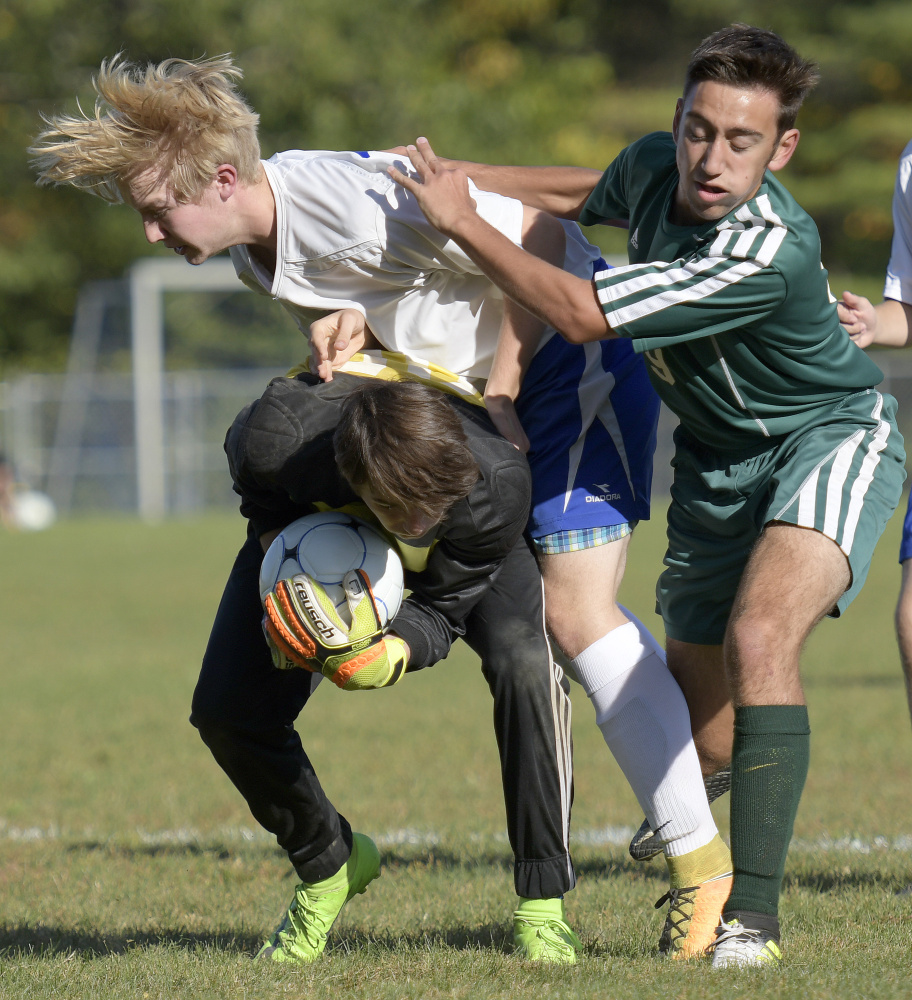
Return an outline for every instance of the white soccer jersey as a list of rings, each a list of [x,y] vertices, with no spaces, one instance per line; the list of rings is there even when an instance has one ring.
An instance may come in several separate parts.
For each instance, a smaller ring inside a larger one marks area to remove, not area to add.
[[[894,232],[884,291],[884,297],[912,305],[912,141],[903,150],[899,163],[892,205]]]
[[[275,198],[277,217],[277,264],[272,275],[242,245],[230,249],[239,278],[255,290],[275,298],[291,313],[303,331],[319,316],[348,306],[363,312],[372,331],[386,349],[428,361],[460,376],[488,377],[503,313],[503,296],[465,253],[428,223],[413,196],[390,180],[386,169],[395,163],[403,172],[411,166],[393,154],[374,152],[285,151],[263,162]],[[481,217],[520,246],[524,207],[516,200],[471,187]],[[567,223],[566,269],[589,279],[599,252],[586,241],[576,224]]]

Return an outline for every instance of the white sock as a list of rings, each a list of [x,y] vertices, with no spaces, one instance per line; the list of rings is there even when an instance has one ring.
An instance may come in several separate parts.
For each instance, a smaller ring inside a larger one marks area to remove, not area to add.
[[[595,708],[596,721],[608,746],[630,784],[654,831],[661,831],[665,854],[676,857],[707,845],[717,833],[704,788],[698,757],[693,743],[688,710],[682,691],[666,667],[664,653],[646,628],[624,609],[631,621],[615,629],[591,645],[572,661],[574,672]]]

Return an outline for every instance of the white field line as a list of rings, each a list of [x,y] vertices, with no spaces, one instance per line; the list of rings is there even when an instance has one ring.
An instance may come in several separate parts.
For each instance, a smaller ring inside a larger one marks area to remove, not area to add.
[[[160,830],[132,829],[103,834],[96,830],[67,830],[53,824],[46,826],[16,826],[0,817],[0,840],[13,842],[84,841],[118,847],[138,842],[149,847],[190,846],[205,849],[227,844],[275,844],[274,838],[263,829],[244,826],[226,826],[203,831],[188,827]],[[880,851],[912,854],[912,834],[849,836],[833,836],[824,834],[812,840],[794,837],[789,848],[792,852],[813,853],[842,852],[856,854],[869,854]],[[390,831],[365,831],[383,848],[402,847],[437,848],[446,847],[447,836],[429,829],[404,828]],[[573,831],[571,835],[571,847],[626,846],[635,831],[633,826],[610,826],[605,828]],[[472,835],[471,841],[476,844],[506,844],[506,833]]]

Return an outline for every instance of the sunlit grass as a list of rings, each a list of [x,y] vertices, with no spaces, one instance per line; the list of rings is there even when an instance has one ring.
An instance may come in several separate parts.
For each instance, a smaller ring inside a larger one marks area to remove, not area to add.
[[[787,967],[779,974],[713,974],[705,965],[669,966],[654,956],[662,915],[651,906],[666,888],[661,863],[635,865],[625,856],[624,837],[641,819],[636,803],[600,739],[587,700],[574,690],[576,782],[574,855],[581,881],[566,903],[586,946],[582,962],[572,971],[532,968],[510,955],[511,872],[488,693],[475,661],[464,649],[391,691],[351,695],[323,685],[300,719],[303,738],[329,795],[356,828],[376,836],[384,859],[383,877],[341,914],[326,959],[310,970],[263,966],[248,960],[288,903],[294,883],[287,861],[260,830],[187,721],[190,696],[222,584],[244,533],[240,518],[227,515],[151,528],[129,521],[70,521],[40,535],[0,535],[3,690],[0,706],[0,997],[377,997],[610,997],[677,996],[898,997],[908,995],[912,829],[908,808],[910,728],[891,625],[897,580],[898,515],[881,547],[866,590],[841,622],[825,622],[808,646],[805,673],[813,732],[811,768],[787,871],[783,913]],[[634,540],[624,600],[648,622],[662,547],[661,523],[640,527]],[[727,830],[724,798],[716,808],[721,828]]]

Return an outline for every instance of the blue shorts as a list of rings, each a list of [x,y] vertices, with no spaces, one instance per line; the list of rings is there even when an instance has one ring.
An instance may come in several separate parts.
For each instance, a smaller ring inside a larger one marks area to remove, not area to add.
[[[627,339],[619,338],[573,346],[556,333],[532,359],[516,404],[517,413],[531,445],[528,458],[532,474],[532,506],[528,530],[533,539],[557,532],[616,525],[648,519],[659,401],[649,381],[645,364]]]
[[[912,494],[910,494],[904,521],[900,548],[899,561],[901,563],[912,557]]]

